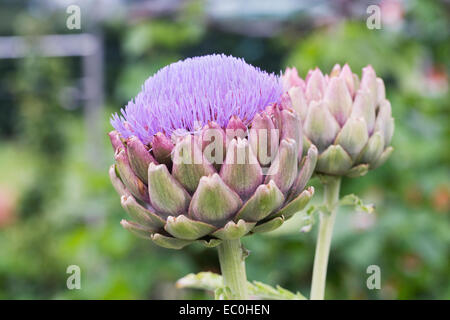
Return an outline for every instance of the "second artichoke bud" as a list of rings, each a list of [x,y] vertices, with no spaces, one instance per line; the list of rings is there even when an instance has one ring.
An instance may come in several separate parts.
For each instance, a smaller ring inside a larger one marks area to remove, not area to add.
[[[319,152],[316,172],[329,175],[354,177],[364,175],[369,169],[373,169],[384,163],[394,149],[390,145],[394,129],[394,121],[392,117],[391,106],[385,95],[385,87],[382,79],[377,77],[372,67],[368,66],[363,69],[361,82],[357,75],[353,74],[348,64],[343,67],[336,65],[330,74],[324,76],[319,69],[311,70],[304,80],[299,77],[296,70],[288,68],[283,76],[283,85],[287,93],[284,102],[292,107],[298,115],[303,125],[303,144],[306,149],[315,144]]]

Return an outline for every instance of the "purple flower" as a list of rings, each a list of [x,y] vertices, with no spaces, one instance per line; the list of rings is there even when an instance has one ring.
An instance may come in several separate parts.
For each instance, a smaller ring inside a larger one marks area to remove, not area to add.
[[[288,103],[287,94],[282,95],[282,86],[280,78],[247,64],[241,59],[219,55],[213,55],[189,59],[167,66],[146,81],[141,92],[122,111],[122,116],[115,114],[111,122],[115,128],[109,135],[115,154],[115,164],[110,167],[109,173],[113,185],[121,197],[121,204],[128,213],[130,220],[122,220],[123,227],[166,248],[179,249],[193,242],[199,242],[209,247],[218,245],[223,241],[236,240],[248,234],[275,230],[286,220],[304,208],[314,193],[314,187],[306,188],[307,183],[313,173],[317,159],[317,149],[314,145],[303,155],[301,125],[300,119]]]
[[[245,124],[249,124],[256,113],[263,111],[267,105],[278,102],[282,92],[282,85],[278,76],[264,72],[240,59],[230,56],[214,54],[200,57],[191,58],[168,65],[146,80],[140,93],[121,110],[121,115],[116,113],[112,115],[111,124],[125,139],[135,135],[146,145],[158,131],[170,136],[174,130],[183,129],[192,132],[198,129],[210,121],[214,121],[224,128],[232,116],[238,116]]]

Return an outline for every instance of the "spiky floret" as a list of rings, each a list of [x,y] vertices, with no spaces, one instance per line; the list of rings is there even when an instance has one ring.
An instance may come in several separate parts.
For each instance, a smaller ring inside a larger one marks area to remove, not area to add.
[[[191,132],[204,125],[209,121],[214,121],[222,127],[226,126],[231,116],[238,116],[246,125],[252,120],[255,114],[263,110],[267,105],[277,102],[282,93],[282,86],[279,77],[273,74],[269,74],[235,57],[217,54],[191,58],[168,65],[146,80],[140,93],[123,108],[120,115],[116,113],[112,115],[111,124],[125,138],[135,135],[145,144],[151,142],[153,135],[158,132],[162,132],[170,136],[173,131],[183,129]]]

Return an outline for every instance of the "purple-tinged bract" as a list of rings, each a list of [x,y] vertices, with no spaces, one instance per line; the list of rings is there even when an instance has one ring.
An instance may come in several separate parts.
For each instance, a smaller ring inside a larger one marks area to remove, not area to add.
[[[111,120],[113,127],[125,138],[135,135],[145,144],[150,143],[154,134],[161,132],[170,135],[174,130],[183,129],[192,132],[210,121],[214,121],[224,128],[231,116],[237,116],[247,124],[252,120],[255,114],[261,111],[270,104],[278,102],[282,92],[282,86],[279,77],[273,74],[269,74],[247,63],[243,59],[222,55],[210,55],[191,58],[168,65],[146,80],[140,93],[121,110],[122,115],[114,114]]]

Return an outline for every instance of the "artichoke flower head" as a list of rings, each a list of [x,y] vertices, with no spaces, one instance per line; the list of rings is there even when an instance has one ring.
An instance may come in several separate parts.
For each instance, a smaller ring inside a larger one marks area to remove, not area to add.
[[[392,116],[390,102],[386,99],[384,81],[377,77],[375,71],[370,65],[363,68],[361,80],[351,70],[347,64],[342,67],[338,64],[334,67],[329,75],[325,75],[317,68],[309,72],[304,80],[299,77],[296,68],[287,68],[282,77],[283,87],[286,92],[283,98],[296,112],[300,118],[303,126],[303,139],[304,147],[315,145],[319,152],[316,169],[317,173],[327,175],[357,177],[365,174],[369,169],[373,169],[384,163],[394,150],[390,145],[394,130],[394,120]]]
[[[121,197],[121,203],[131,220],[122,220],[121,225],[141,237],[153,240],[156,244],[168,248],[179,249],[193,242],[199,242],[209,247],[217,246],[223,240],[233,240],[252,233],[272,231],[304,207],[315,192],[312,187],[304,189],[316,166],[317,152],[316,146],[311,146],[304,157],[300,116],[282,101],[282,83],[279,77],[262,71],[234,57],[221,55],[211,55],[191,58],[168,65],[146,80],[140,93],[121,110],[121,114],[114,114],[110,121],[115,130],[108,133],[115,152],[115,164],[110,167],[109,173],[113,185]]]

